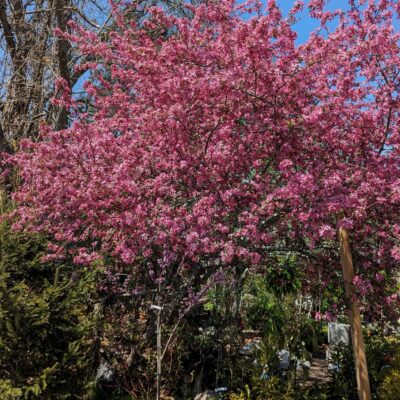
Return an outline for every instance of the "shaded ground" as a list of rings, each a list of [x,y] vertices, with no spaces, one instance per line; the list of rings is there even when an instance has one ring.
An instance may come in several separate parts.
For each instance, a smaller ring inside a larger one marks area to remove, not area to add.
[[[318,358],[314,358],[312,362],[311,366],[309,370],[309,375],[304,385],[306,387],[312,387],[318,384],[322,384],[326,383],[330,381],[330,376],[328,370],[328,362],[324,359]]]

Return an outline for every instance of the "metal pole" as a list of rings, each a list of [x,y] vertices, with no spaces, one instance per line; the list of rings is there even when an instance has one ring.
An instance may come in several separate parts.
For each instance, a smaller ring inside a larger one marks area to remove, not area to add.
[[[157,400],[160,400],[161,380],[161,372],[162,374],[161,365],[162,350],[161,347],[161,306],[157,313],[157,365]]]
[[[161,301],[161,286],[159,283],[157,290],[157,305],[154,304],[149,307],[154,310],[155,310],[157,314],[156,323],[156,330],[157,352],[157,363],[156,384],[156,400],[160,400],[161,392],[161,379],[162,371],[161,367],[162,359],[161,326],[161,314],[162,310]]]

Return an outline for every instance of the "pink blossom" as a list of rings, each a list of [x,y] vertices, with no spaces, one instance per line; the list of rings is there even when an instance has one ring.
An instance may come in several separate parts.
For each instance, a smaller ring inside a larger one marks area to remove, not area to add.
[[[368,293],[372,288],[371,282],[367,279],[357,275],[353,277],[353,283],[358,293],[362,296],[366,296]]]
[[[334,229],[328,225],[322,225],[318,232],[320,237],[325,238],[332,238],[334,237],[336,233]]]
[[[98,61],[83,66],[91,69],[96,79],[84,85],[95,109],[94,116],[79,112],[65,81],[55,82],[60,91],[55,101],[74,111],[72,124],[67,130],[55,131],[42,127],[42,142],[23,141],[19,153],[4,159],[19,168],[22,183],[14,194],[17,209],[12,215],[19,229],[27,228],[49,235],[55,243],[70,252],[78,263],[90,263],[110,253],[121,262],[136,267],[136,261],[162,259],[165,247],[172,250],[177,263],[219,261],[229,266],[235,260],[249,264],[267,265],[276,258],[276,248],[302,254],[298,259],[305,285],[321,287],[319,282],[331,282],[337,270],[336,229],[342,227],[350,230],[357,273],[355,284],[362,295],[384,298],[390,294],[392,280],[388,278],[383,284],[372,278],[382,267],[395,273],[400,259],[400,217],[398,212],[400,199],[400,99],[396,89],[399,85],[400,45],[397,15],[389,12],[399,8],[396,0],[379,3],[380,12],[376,12],[376,2],[331,13],[324,11],[325,0],[309,1],[311,15],[318,19],[319,28],[302,45],[298,45],[293,28],[272,0],[263,11],[259,2],[250,2],[243,6],[229,0],[223,0],[191,7],[193,18],[169,16],[160,9],[149,10],[153,16],[143,26],[124,19],[123,4],[116,6],[118,29],[102,38],[73,24],[71,33],[62,34],[85,58]],[[334,14],[341,18],[329,35],[322,29]],[[157,26],[170,27],[171,34],[154,37]],[[242,18],[247,9],[258,10],[252,18]],[[370,309],[380,301],[370,301]]]

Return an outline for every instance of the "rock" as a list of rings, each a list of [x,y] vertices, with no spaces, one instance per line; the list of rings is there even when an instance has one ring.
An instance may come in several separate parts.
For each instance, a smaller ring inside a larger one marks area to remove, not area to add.
[[[110,382],[113,380],[114,376],[114,372],[110,366],[104,361],[106,360],[101,359],[100,364],[97,370],[96,377],[96,381],[101,380],[105,381],[106,382]]]
[[[203,392],[196,395],[194,399],[195,400],[217,400],[218,398],[218,396],[216,392],[209,390],[204,392]]]
[[[288,350],[284,349],[283,349],[278,352],[279,362],[279,368],[283,371],[284,371],[288,370],[290,362],[290,354]]]
[[[297,365],[297,370],[309,370],[311,367],[311,362],[309,361],[300,360]]]

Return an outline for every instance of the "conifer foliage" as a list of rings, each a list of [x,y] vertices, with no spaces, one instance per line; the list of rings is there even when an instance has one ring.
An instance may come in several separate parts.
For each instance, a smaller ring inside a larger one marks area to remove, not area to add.
[[[88,271],[78,270],[65,263],[44,263],[41,259],[47,250],[46,241],[37,235],[12,232],[9,225],[3,223],[0,227],[0,398],[10,400],[38,398],[43,399],[92,398],[97,365],[95,328],[96,320],[93,308],[95,297],[95,273]]]

